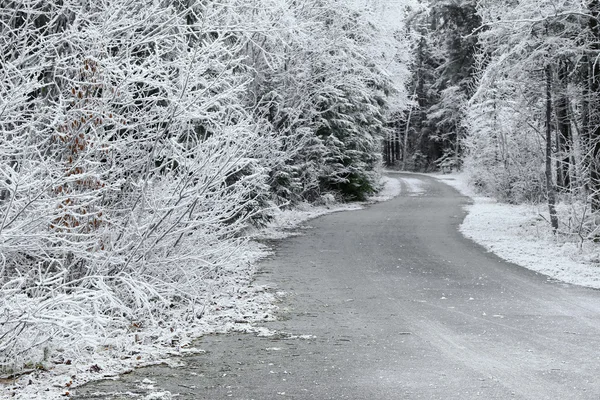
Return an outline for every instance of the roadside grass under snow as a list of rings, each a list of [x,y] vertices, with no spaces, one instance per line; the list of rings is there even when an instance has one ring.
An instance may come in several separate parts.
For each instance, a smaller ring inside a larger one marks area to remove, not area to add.
[[[166,331],[134,326],[136,340],[134,344],[124,338],[121,342],[108,343],[101,347],[80,352],[76,358],[70,359],[51,358],[39,363],[32,363],[31,369],[0,377],[0,399],[31,400],[53,400],[67,398],[73,394],[75,388],[93,380],[108,379],[118,379],[119,375],[140,367],[158,364],[177,365],[177,357],[192,353],[200,353],[204,350],[191,347],[193,340],[208,334],[232,332],[253,332],[259,334],[270,334],[265,329],[253,324],[273,320],[278,296],[286,294],[275,292],[268,287],[254,284],[254,277],[258,261],[270,254],[270,248],[259,241],[278,239],[297,234],[296,229],[304,222],[325,214],[342,211],[362,209],[366,204],[388,200],[400,194],[402,185],[396,178],[382,177],[382,188],[379,193],[363,203],[339,204],[331,197],[325,197],[321,206],[302,204],[293,210],[277,211],[274,218],[265,228],[249,233],[251,240],[243,249],[243,263],[225,269],[208,283],[211,301],[205,305],[199,307],[200,318],[186,321],[181,315],[188,314],[189,310],[173,309],[173,321],[179,321]],[[131,393],[122,395],[143,400],[176,398],[173,394],[155,388],[145,395]]]
[[[546,205],[514,205],[499,203],[494,199],[476,194],[468,184],[468,179],[464,172],[446,175],[434,174],[433,176],[458,190],[464,195],[473,198],[473,204],[467,207],[468,214],[460,228],[464,235],[504,259],[508,261],[543,274],[553,279],[572,284],[594,288],[600,288],[600,245],[589,241],[585,241],[559,234],[553,236],[549,222],[549,213]],[[568,220],[569,206],[562,204],[558,206],[559,220]]]

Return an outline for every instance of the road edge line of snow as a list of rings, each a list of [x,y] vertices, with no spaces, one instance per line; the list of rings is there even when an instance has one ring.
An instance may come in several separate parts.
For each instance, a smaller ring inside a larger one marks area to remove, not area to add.
[[[209,334],[235,332],[249,332],[265,334],[264,329],[253,325],[265,319],[237,322],[245,318],[244,313],[253,312],[269,317],[277,306],[279,292],[270,293],[272,288],[253,285],[257,265],[272,252],[268,247],[259,243],[261,239],[280,239],[299,234],[295,230],[308,221],[321,216],[338,212],[360,210],[371,204],[390,200],[402,193],[400,180],[382,175],[380,191],[363,202],[347,203],[337,203],[333,201],[329,204],[317,206],[305,204],[293,210],[283,211],[276,214],[276,221],[264,228],[249,234],[245,268],[235,270],[244,276],[239,277],[244,281],[249,281],[249,287],[244,287],[242,299],[238,301],[235,296],[228,300],[227,292],[222,296],[217,296],[215,303],[224,310],[202,318],[204,323],[188,330],[185,340],[189,343]],[[11,385],[1,387],[0,395],[9,393],[16,400],[53,400],[66,397],[65,393],[70,392],[90,382],[114,378],[133,369],[168,362],[173,355],[182,355],[191,351],[203,351],[195,348],[161,346],[157,344],[136,347],[136,356],[123,358],[127,354],[110,354],[95,352],[91,357],[85,356],[80,360],[73,360],[73,363],[54,365],[50,371],[46,371],[36,377],[24,375],[16,378],[13,385],[21,387],[14,391],[9,390]],[[169,398],[170,394],[157,387],[147,393],[148,396],[163,395]],[[101,365],[101,373],[95,373],[87,370],[83,365]],[[19,385],[22,377],[24,382],[31,380],[30,384]],[[256,307],[247,306],[249,301],[254,302]],[[70,378],[77,374],[77,383]],[[227,287],[230,291],[235,288]]]
[[[550,279],[588,288],[600,289],[600,268],[591,262],[586,262],[585,258],[598,259],[600,247],[594,244],[585,251],[579,250],[576,244],[567,242],[561,243],[554,238],[545,220],[540,215],[547,213],[543,206],[502,204],[491,198],[477,195],[468,184],[466,175],[464,173],[444,174],[426,174],[452,187],[465,196],[471,198],[473,203],[465,207],[467,215],[459,228],[461,234],[503,259],[527,269],[546,275]]]

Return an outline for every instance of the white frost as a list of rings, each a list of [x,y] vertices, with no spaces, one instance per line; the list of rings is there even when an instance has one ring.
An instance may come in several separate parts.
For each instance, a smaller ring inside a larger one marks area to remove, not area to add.
[[[468,214],[460,228],[464,235],[504,259],[508,261],[566,283],[595,288],[600,288],[600,268],[593,255],[600,253],[600,248],[597,244],[587,243],[583,246],[559,240],[553,236],[548,225],[548,210],[543,206],[501,204],[490,198],[477,196],[469,186],[465,174],[452,174],[450,175],[435,175],[436,178],[459,190],[462,194],[473,198],[473,204],[467,207]]]
[[[368,199],[371,201],[377,202],[389,200],[401,194],[402,188],[401,182],[398,179],[386,176],[383,176],[381,180],[382,189],[380,190],[378,194],[371,197]]]
[[[410,194],[409,196],[419,196],[426,192],[427,183],[420,179],[416,178],[410,178],[402,177],[401,179],[404,184],[405,182],[407,189]]]

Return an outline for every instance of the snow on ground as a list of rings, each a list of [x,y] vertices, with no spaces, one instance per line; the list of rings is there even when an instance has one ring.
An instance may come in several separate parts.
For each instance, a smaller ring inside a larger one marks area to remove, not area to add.
[[[394,178],[386,176],[382,176],[381,183],[383,186],[379,193],[369,198],[369,201],[374,202],[386,201],[391,199],[397,196],[401,193],[402,189],[401,183],[399,179]]]
[[[0,376],[0,399],[31,400],[54,400],[68,398],[76,387],[93,380],[106,379],[118,379],[118,375],[139,367],[162,363],[177,365],[177,357],[204,350],[191,347],[193,340],[206,334],[232,332],[252,332],[261,335],[273,335],[270,331],[253,324],[273,319],[278,297],[285,296],[283,292],[275,292],[268,287],[255,285],[253,279],[258,261],[269,254],[270,249],[256,240],[265,239],[278,239],[292,235],[303,222],[325,214],[342,211],[362,209],[366,204],[388,200],[400,194],[401,184],[397,179],[382,177],[380,192],[363,203],[345,204],[336,203],[334,198],[325,196],[321,206],[301,205],[296,209],[276,212],[273,220],[265,229],[251,233],[252,242],[245,249],[245,262],[221,273],[219,277],[210,282],[212,295],[209,302],[201,306],[201,317],[180,326],[172,326],[170,335],[164,336],[164,332],[140,329],[136,343],[107,344],[101,348],[81,353],[77,360],[50,359],[31,367],[27,372],[14,375]],[[143,396],[131,393],[123,396],[147,400],[155,399],[168,400],[177,396],[152,385],[148,382],[141,382],[150,392]],[[183,318],[173,318],[179,321]]]
[[[363,208],[363,204],[359,203],[339,204],[333,198],[329,204],[316,206],[306,203],[299,204],[296,209],[282,210],[277,210],[274,219],[263,228],[250,234],[252,238],[258,240],[272,240],[279,239],[302,234],[297,230],[302,223],[320,216],[334,212],[358,210]]]
[[[439,174],[433,175],[438,179],[448,184],[473,199],[473,204],[467,207],[468,214],[460,228],[464,235],[504,259],[508,261],[543,274],[557,280],[572,284],[596,288],[600,288],[600,246],[594,243],[577,243],[562,237],[554,237],[548,223],[549,217],[547,207],[543,205],[514,205],[499,203],[493,199],[477,195],[469,186],[464,173],[443,175]]]
[[[427,184],[423,180],[416,178],[408,178],[404,177],[400,179],[407,185],[408,192],[410,193],[409,196],[419,196],[425,193]]]

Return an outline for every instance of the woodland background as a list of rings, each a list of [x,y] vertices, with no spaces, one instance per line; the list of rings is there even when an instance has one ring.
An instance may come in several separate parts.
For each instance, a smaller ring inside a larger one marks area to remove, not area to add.
[[[201,318],[212,296],[211,283],[245,263],[249,229],[266,224],[278,210],[337,201],[359,201],[378,191],[382,166],[415,171],[465,169],[477,190],[509,203],[542,202],[549,204],[548,228],[569,240],[598,241],[600,201],[600,33],[598,0],[434,0],[428,1],[240,0],[102,0],[0,1],[0,369],[14,370],[58,352],[70,358],[117,337],[136,342],[140,328],[152,327],[169,332],[174,324]]]
[[[417,13],[407,21],[407,29],[416,33],[410,67],[411,75],[407,90],[412,101],[397,119],[394,134],[385,140],[385,159],[387,164],[418,171],[440,169],[464,169],[476,189],[499,200],[516,204],[527,202],[548,202],[549,222],[554,231],[583,240],[597,240],[597,222],[595,216],[600,208],[600,111],[598,100],[600,89],[600,67],[598,60],[600,47],[599,2],[594,0],[523,1],[455,1],[430,1],[429,13]],[[556,207],[557,202],[568,204],[568,211],[559,216]]]

